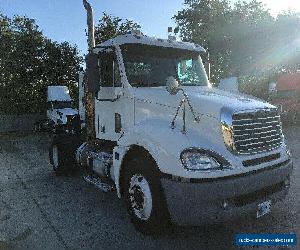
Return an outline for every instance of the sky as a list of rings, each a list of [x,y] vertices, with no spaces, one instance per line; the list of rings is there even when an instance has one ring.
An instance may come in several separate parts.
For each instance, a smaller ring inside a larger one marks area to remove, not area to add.
[[[286,10],[290,9],[297,12],[300,12],[300,0],[262,0],[262,1],[266,6],[266,7],[270,9],[270,13],[274,16],[278,15],[277,14],[283,10]]]
[[[87,48],[85,32],[86,26],[86,13],[81,0],[0,0],[0,12],[11,17],[16,14],[22,15],[26,15],[31,18],[34,18],[42,31],[48,37],[59,42],[68,41],[72,44],[77,44],[82,53],[85,53]],[[182,8],[182,4],[184,0],[89,0],[94,10],[95,16],[95,21],[99,20],[103,11],[113,15],[133,20],[141,25],[142,29],[145,34],[150,36],[167,37],[167,26],[175,26],[171,18],[178,10]]]
[[[74,45],[77,44],[82,54],[86,53],[87,48],[85,32],[86,24],[86,13],[82,4],[82,0],[0,0],[0,12],[10,17],[17,14],[27,16],[35,19],[40,28],[47,37],[59,42],[67,41]],[[99,20],[103,11],[115,16],[130,19],[140,24],[144,33],[149,36],[154,36],[163,38],[167,38],[167,26],[176,26],[171,17],[184,7],[184,0],[89,0],[94,9],[95,15],[95,21]],[[300,11],[300,0],[262,0],[270,10],[271,14],[275,16],[281,11],[289,8],[295,11]]]

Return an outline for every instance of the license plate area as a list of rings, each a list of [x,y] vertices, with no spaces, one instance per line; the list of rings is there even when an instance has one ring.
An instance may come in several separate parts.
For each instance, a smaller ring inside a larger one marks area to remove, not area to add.
[[[258,204],[256,217],[259,218],[269,213],[270,213],[271,209],[271,200],[270,200],[263,202],[259,204]]]

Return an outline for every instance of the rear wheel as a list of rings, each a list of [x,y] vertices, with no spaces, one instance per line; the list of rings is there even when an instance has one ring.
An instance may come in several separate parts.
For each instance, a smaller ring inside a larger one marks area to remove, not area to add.
[[[169,216],[164,195],[157,172],[152,162],[148,161],[146,162],[141,159],[134,159],[129,162],[125,170],[123,185],[124,197],[128,212],[132,222],[137,230],[146,234],[156,234],[166,229],[166,228],[169,223]]]

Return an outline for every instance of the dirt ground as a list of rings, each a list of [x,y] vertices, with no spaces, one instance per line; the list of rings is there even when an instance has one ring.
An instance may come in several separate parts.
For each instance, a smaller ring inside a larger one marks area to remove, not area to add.
[[[294,166],[290,192],[286,199],[275,207],[270,215],[254,221],[243,220],[211,226],[187,227],[174,227],[171,233],[156,237],[146,236],[136,232],[128,218],[125,208],[114,192],[106,194],[85,182],[80,176],[56,177],[53,173],[48,158],[49,135],[45,134],[18,134],[0,135],[0,249],[230,249],[234,248],[234,237],[236,233],[297,233],[299,242],[300,230],[299,226],[300,190],[300,127],[290,127],[285,130],[286,138],[293,154]]]

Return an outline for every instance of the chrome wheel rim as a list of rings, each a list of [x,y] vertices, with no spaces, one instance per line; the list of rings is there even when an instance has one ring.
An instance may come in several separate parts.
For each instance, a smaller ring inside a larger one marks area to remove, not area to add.
[[[142,220],[146,220],[150,218],[152,210],[152,196],[149,183],[148,182],[145,177],[139,174],[136,174],[131,177],[129,189],[129,196],[131,207],[136,217]]]
[[[52,154],[53,166],[56,170],[58,167],[58,161],[59,163],[58,158],[58,149],[56,145],[54,145],[52,149]]]

